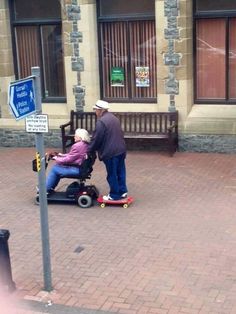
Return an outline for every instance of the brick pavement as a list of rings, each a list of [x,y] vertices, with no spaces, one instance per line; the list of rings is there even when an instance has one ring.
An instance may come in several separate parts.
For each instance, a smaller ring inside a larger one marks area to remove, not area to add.
[[[110,313],[133,314],[209,314],[236,314],[236,308],[236,164],[236,155],[189,153],[177,153],[172,159],[166,153],[150,152],[128,152],[127,165],[129,193],[135,197],[135,202],[128,209],[94,206],[88,209],[82,209],[73,205],[48,205],[49,215],[53,290],[50,294],[42,291],[43,283],[39,207],[33,204],[37,175],[31,171],[31,161],[36,151],[32,148],[0,148],[0,218],[0,228],[9,229],[11,233],[9,243],[12,265],[13,277],[17,287],[14,297],[27,303],[29,307],[24,313],[54,313],[53,308],[57,307],[57,314],[69,311],[78,311],[72,313]],[[95,183],[102,193],[107,193],[103,163],[97,162],[90,183]],[[60,188],[66,185],[67,179],[60,183]],[[74,252],[78,247],[82,249],[80,253]],[[23,314],[19,308],[16,314]],[[46,306],[52,302],[54,306]]]

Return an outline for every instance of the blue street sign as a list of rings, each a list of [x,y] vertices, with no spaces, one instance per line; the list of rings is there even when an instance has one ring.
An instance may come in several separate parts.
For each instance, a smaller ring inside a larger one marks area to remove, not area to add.
[[[29,77],[25,79],[10,83],[9,90],[9,104],[14,115],[16,120],[19,120],[26,117],[27,116],[33,114],[36,110],[35,98],[34,83],[34,77]]]

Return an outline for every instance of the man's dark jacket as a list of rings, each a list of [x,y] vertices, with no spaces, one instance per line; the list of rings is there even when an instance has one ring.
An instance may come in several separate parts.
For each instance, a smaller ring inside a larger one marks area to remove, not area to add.
[[[123,132],[121,128],[119,119],[109,112],[105,111],[101,117],[97,121],[95,130],[93,134],[91,142],[88,147],[89,152],[94,151],[98,151],[98,156],[100,160],[105,160],[121,154],[126,152],[126,147],[124,139]]]

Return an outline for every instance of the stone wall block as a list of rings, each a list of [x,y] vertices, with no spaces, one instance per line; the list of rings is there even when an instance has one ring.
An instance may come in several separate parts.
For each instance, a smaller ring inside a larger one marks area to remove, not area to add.
[[[165,0],[164,7],[165,9],[172,8],[177,8],[178,4],[178,1],[176,0],[167,0],[166,2]]]
[[[157,53],[160,54],[167,53],[168,51],[168,44],[166,40],[162,38],[162,39],[157,40]]]
[[[81,86],[74,86],[73,88],[73,92],[76,93],[80,93],[81,95],[81,93],[85,94],[85,88]]]
[[[195,152],[218,153],[224,153],[231,154],[236,153],[236,138],[235,136],[225,135],[207,135],[185,134],[180,134],[179,137],[179,150],[182,151]]]
[[[181,16],[184,17],[189,16],[190,11],[192,15],[192,1],[186,0],[179,0],[179,9],[181,13]]]
[[[76,4],[71,4],[73,5],[68,5],[67,8],[67,12],[70,13],[80,13],[80,6],[79,6]]]
[[[177,19],[177,26],[182,28],[186,28],[190,26],[191,25],[193,25],[193,21],[192,17],[188,17],[181,15],[182,16],[178,16]]]
[[[75,99],[76,111],[83,111],[83,108],[85,104],[84,99],[85,95],[84,91],[83,93],[79,93],[75,94]]]
[[[169,53],[168,53],[164,55],[164,61],[165,65],[179,65],[180,59],[180,55],[176,53],[171,54]]]
[[[192,38],[192,27],[188,27],[190,28],[179,28],[179,37],[183,39],[186,38]]]
[[[189,38],[184,38],[186,39],[182,39],[176,40],[174,46],[175,46],[175,50],[178,54],[178,52],[185,53],[190,53],[188,52],[192,50],[192,40]]]
[[[168,18],[167,23],[168,29],[172,29],[177,28],[177,21],[176,17],[171,17],[173,16],[169,17]]]
[[[70,42],[72,43],[76,43],[77,41],[82,42],[82,33],[78,31],[73,31],[75,32],[71,32],[70,35]]]
[[[177,17],[178,15],[178,9],[176,8],[169,8],[165,9],[165,14],[164,12],[165,16],[170,17],[168,16],[173,16]]]
[[[81,17],[79,13],[68,13],[68,20],[80,20]]]
[[[63,21],[63,31],[67,33],[70,33],[72,30],[72,23],[67,21]]]
[[[0,146],[3,147],[34,147],[35,145],[35,136],[34,134],[25,132],[25,130],[4,129],[0,129]],[[44,134],[44,143],[46,147],[58,148],[62,146],[61,141],[61,134],[60,130],[54,130],[52,131]]]
[[[192,59],[192,54],[188,53],[189,54],[182,54],[182,56],[181,60],[180,65],[185,66],[191,65],[193,60]]]
[[[165,88],[166,94],[172,94],[176,95],[179,94],[179,82],[177,80],[173,79],[168,79],[170,80],[166,80],[165,84]]]
[[[3,49],[5,50],[0,50],[0,63],[10,63],[12,60],[12,50],[10,49]]]
[[[14,72],[13,64],[11,63],[7,63],[1,64],[0,62],[0,72],[2,77],[6,77],[11,76]]]
[[[179,37],[179,30],[175,28],[171,28],[173,29],[165,29],[164,32],[165,39],[178,39]]]
[[[84,62],[83,58],[76,57],[72,57],[72,70],[75,71],[80,71],[78,72],[84,71]]]
[[[75,21],[80,20],[81,17],[80,12],[80,6],[76,5],[78,4],[73,4],[71,5],[67,5],[66,8],[67,13],[67,17],[69,21]]]
[[[64,47],[64,56],[71,56],[73,52],[73,48],[71,44],[65,44]]]
[[[192,79],[193,75],[192,70],[188,70],[188,67],[186,66],[177,66],[176,69],[176,79],[181,81],[182,80],[188,80]]]
[[[157,79],[158,93],[159,94],[165,94],[166,91],[165,86],[165,79],[164,81],[161,77],[161,79]]]
[[[161,65],[159,66],[158,67],[158,73],[157,73],[159,81],[160,80],[164,80],[168,79],[169,71],[168,67],[166,66]]]

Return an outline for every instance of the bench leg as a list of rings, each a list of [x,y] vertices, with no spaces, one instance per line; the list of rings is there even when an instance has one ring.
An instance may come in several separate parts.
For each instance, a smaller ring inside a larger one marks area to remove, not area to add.
[[[173,156],[176,151],[176,149],[175,138],[174,140],[172,136],[169,136],[168,141],[169,149],[169,153],[170,157],[174,157]]]
[[[175,152],[175,148],[174,150],[172,145],[169,149],[169,153],[170,157],[174,157],[173,156]]]
[[[179,144],[178,137],[175,138],[176,151],[180,150],[179,149]]]

